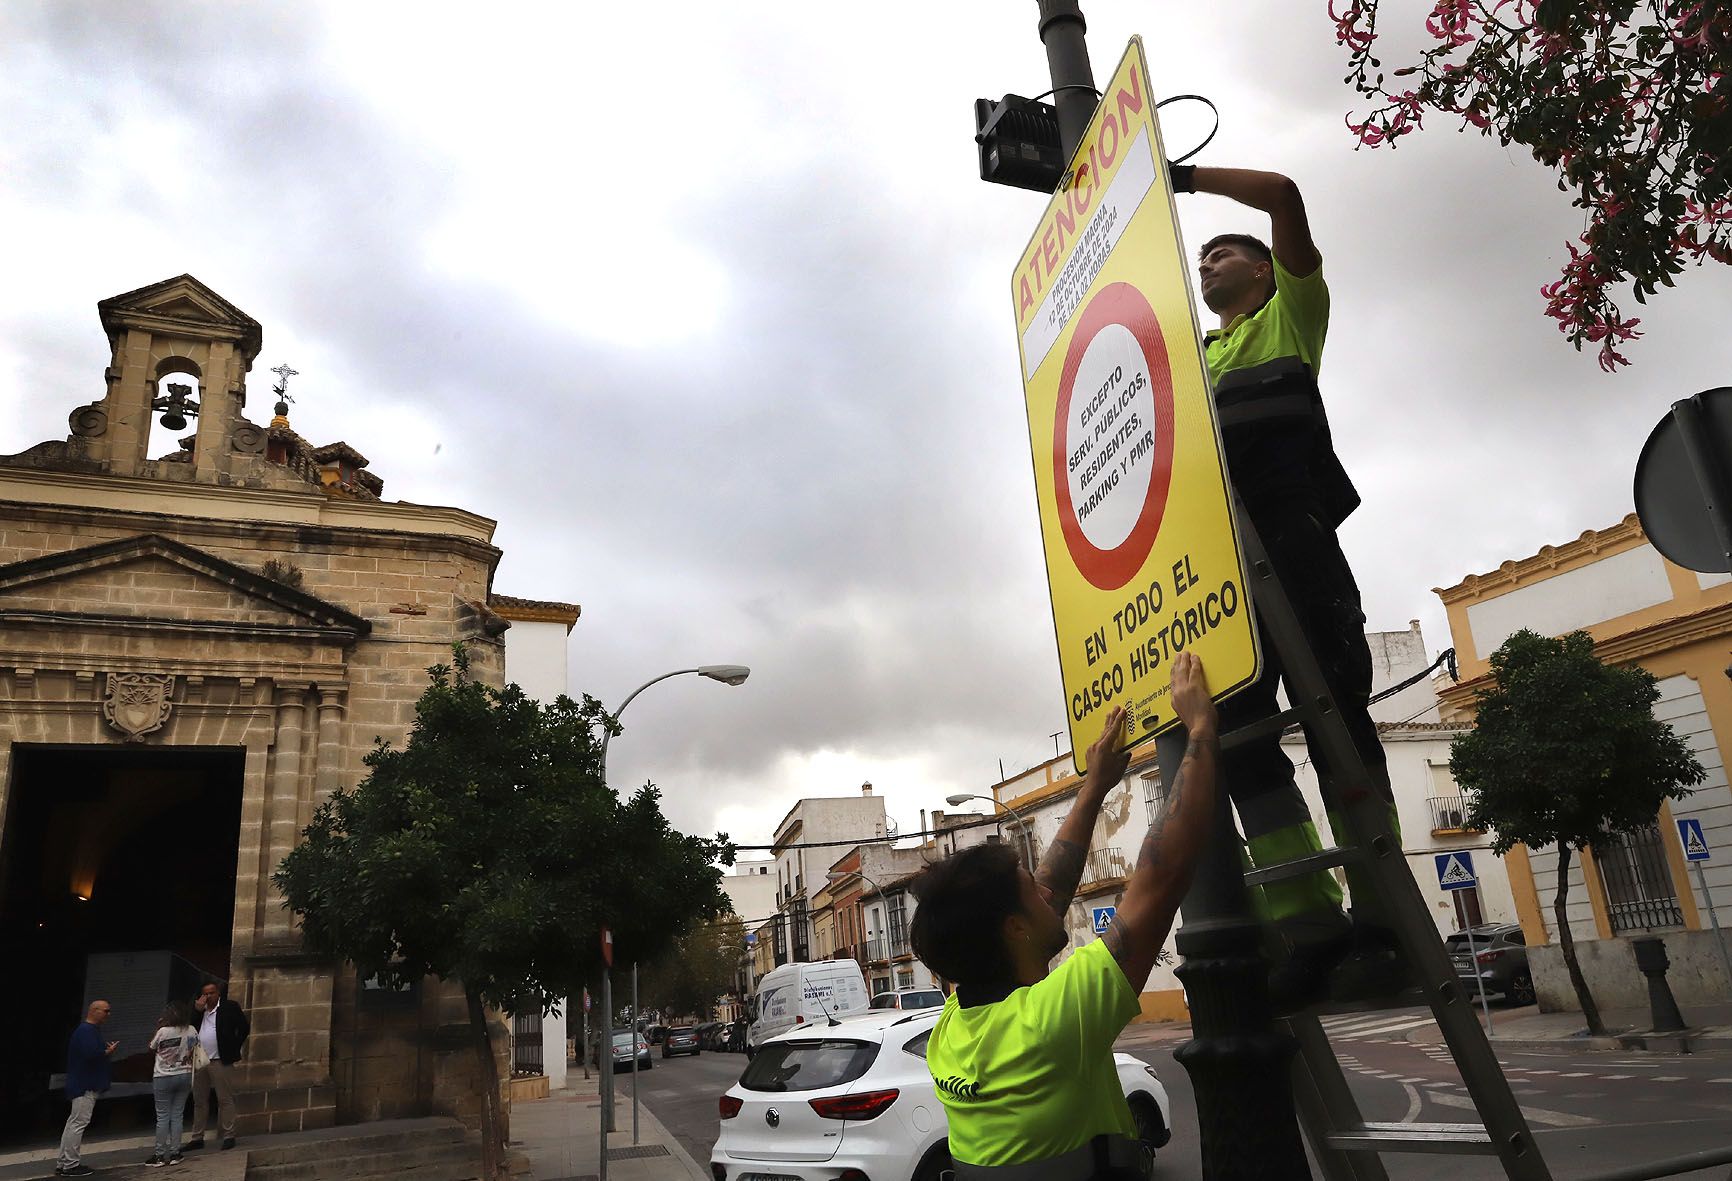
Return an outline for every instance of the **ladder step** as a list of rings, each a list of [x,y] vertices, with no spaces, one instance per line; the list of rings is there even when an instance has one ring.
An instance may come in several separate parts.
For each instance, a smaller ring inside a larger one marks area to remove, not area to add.
[[[1363,851],[1355,847],[1331,847],[1309,855],[1276,865],[1251,870],[1244,874],[1245,884],[1254,886],[1307,875],[1318,870],[1355,863],[1365,859]]]
[[[1326,1135],[1329,1147],[1349,1151],[1363,1151],[1490,1155],[1497,1152],[1490,1135],[1482,1125],[1450,1123],[1398,1123],[1367,1122],[1348,1126]]]
[[[1234,729],[1219,738],[1220,749],[1228,750],[1245,743],[1270,734],[1280,734],[1293,724],[1306,720],[1310,710],[1299,707],[1293,707]]]

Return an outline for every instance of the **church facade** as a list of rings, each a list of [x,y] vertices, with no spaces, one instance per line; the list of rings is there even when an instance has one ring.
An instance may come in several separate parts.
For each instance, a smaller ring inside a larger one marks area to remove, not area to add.
[[[478,1119],[480,1080],[461,991],[433,980],[393,990],[307,953],[269,878],[323,798],[365,777],[364,756],[377,740],[404,742],[429,668],[466,644],[475,676],[497,686],[504,677],[504,634],[513,615],[577,617],[575,606],[494,596],[494,522],[462,509],[387,502],[363,454],[344,442],[315,447],[290,427],[285,400],[268,426],[248,419],[248,376],[261,347],[260,325],[192,276],[179,276],[99,303],[112,354],[103,396],[70,409],[70,435],[0,459],[0,944],[6,950],[9,1012],[41,1015],[22,1061],[0,1069],[0,1098],[23,1110],[52,1092],[68,1033],[96,994],[112,1002],[119,1053],[116,1094],[150,1082],[143,1047],[164,1000],[216,978],[251,1016],[253,1032],[240,1074],[241,1135],[438,1112]],[[147,454],[157,419],[190,432],[165,454]],[[506,1039],[498,1028],[495,1049],[503,1070]]]

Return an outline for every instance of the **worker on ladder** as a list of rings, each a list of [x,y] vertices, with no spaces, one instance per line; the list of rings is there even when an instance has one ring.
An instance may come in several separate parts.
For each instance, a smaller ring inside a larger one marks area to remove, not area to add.
[[[1299,189],[1287,176],[1253,170],[1176,165],[1170,169],[1174,191],[1221,195],[1270,215],[1273,247],[1245,233],[1220,235],[1203,244],[1199,263],[1202,297],[1220,325],[1206,334],[1206,360],[1212,379],[1231,481],[1293,605],[1370,781],[1346,783],[1307,724],[1307,749],[1321,781],[1326,807],[1348,806],[1373,793],[1389,804],[1391,828],[1396,825],[1385,757],[1369,710],[1372,670],[1358,588],[1335,532],[1360,500],[1335,454],[1316,381],[1328,325],[1329,295]],[[1358,980],[1345,990],[1362,995],[1400,985],[1395,937],[1377,913],[1378,899],[1349,865],[1355,917],[1344,913],[1342,888],[1327,869],[1263,886],[1261,905],[1287,945],[1270,979],[1271,997],[1279,1011],[1294,1011],[1326,996],[1334,969],[1355,952]],[[1227,750],[1221,769],[1254,865],[1265,868],[1320,851],[1322,844],[1277,733],[1267,733]],[[1221,706],[1224,733],[1276,714],[1281,665],[1278,650],[1263,634],[1261,677]],[[1344,830],[1332,814],[1331,825],[1340,844]]]
[[[1125,1181],[1146,1176],[1148,1162],[1115,1072],[1112,1041],[1140,1011],[1138,997],[1166,939],[1212,824],[1218,751],[1217,716],[1198,657],[1187,651],[1174,660],[1171,677],[1172,704],[1189,737],[1183,764],[1167,790],[1164,808],[1148,830],[1113,923],[1103,938],[1084,946],[1049,973],[1049,961],[1068,944],[1064,919],[1081,877],[1092,832],[1107,793],[1119,786],[1129,761],[1122,744],[1126,711],[1115,707],[1089,753],[1087,771],[1072,808],[1033,875],[1008,845],[972,846],[924,869],[911,885],[919,904],[910,927],[913,950],[934,973],[956,984],[928,1041],[927,1062],[948,1117],[948,1142],[958,1181]]]

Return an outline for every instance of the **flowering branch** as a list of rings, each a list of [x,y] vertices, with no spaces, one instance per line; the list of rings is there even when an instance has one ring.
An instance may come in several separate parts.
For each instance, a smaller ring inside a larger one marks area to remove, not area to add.
[[[1560,191],[1574,191],[1573,204],[1584,211],[1584,229],[1558,279],[1541,287],[1547,313],[1576,348],[1596,343],[1601,367],[1609,372],[1629,363],[1618,347],[1641,336],[1639,319],[1624,317],[1608,288],[1628,281],[1639,304],[1691,264],[1732,260],[1732,0],[1434,0],[1424,25],[1433,43],[1414,64],[1384,74],[1377,56],[1379,0],[1328,0],[1338,42],[1349,52],[1348,83],[1378,104],[1364,118],[1345,122],[1362,147],[1396,147],[1402,137],[1420,129],[1426,111],[1460,116],[1460,128],[1525,146],[1540,163],[1558,170]]]

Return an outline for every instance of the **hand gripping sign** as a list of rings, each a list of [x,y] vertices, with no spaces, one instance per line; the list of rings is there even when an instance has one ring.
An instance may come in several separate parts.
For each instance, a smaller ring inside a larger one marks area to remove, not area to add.
[[[1181,243],[1141,40],[1134,37],[1012,279],[1038,504],[1073,750],[1079,772],[1110,705],[1129,708],[1131,742],[1147,740],[1176,721],[1169,702],[1169,662],[1187,648],[1201,655],[1214,696],[1222,698],[1256,679],[1259,656],[1186,257]]]

